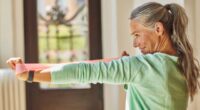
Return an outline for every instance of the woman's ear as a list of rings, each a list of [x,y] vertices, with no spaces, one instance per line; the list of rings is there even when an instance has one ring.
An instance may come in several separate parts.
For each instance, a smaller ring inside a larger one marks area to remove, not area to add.
[[[158,36],[162,36],[164,33],[164,27],[162,23],[160,22],[156,22],[154,28],[155,32]]]

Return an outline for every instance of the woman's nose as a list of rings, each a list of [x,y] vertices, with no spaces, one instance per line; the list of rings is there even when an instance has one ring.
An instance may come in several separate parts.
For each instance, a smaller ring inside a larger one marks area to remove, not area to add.
[[[139,46],[139,44],[137,40],[135,38],[133,41],[133,47],[135,47],[135,48]]]

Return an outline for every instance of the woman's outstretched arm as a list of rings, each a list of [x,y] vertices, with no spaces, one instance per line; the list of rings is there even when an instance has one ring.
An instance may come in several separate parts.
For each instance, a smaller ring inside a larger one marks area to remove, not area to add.
[[[24,65],[24,63],[22,59],[18,57],[19,58],[11,58],[7,60],[7,63],[12,70],[16,73],[16,77],[21,80],[26,81],[27,81],[28,77],[28,73],[29,75],[28,71],[24,71],[19,73],[16,71],[15,72],[16,68],[16,65]],[[33,82],[40,82],[49,83],[51,82],[51,78],[50,71],[49,69],[43,69],[45,70],[35,71],[34,73]]]

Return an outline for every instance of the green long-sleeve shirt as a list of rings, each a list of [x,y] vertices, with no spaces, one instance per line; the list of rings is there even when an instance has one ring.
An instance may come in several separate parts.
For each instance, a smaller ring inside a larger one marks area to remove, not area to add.
[[[188,97],[186,82],[185,78],[181,75],[180,71],[177,66],[177,57],[161,53],[152,54],[133,56],[128,56],[106,63],[105,62],[91,63],[65,64],[57,66],[51,68],[51,73],[52,83],[99,83],[120,84],[125,84],[127,95],[126,110],[186,110]]]

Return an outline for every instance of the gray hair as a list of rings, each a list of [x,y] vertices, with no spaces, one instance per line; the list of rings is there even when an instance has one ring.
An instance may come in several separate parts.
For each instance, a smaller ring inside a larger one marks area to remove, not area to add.
[[[142,5],[132,11],[130,19],[135,19],[137,20],[145,26],[148,27],[152,27],[154,26],[156,22],[161,22],[163,25],[172,42],[173,46],[176,50],[176,51],[178,58],[178,64],[183,76],[186,78],[189,95],[190,95],[191,99],[193,99],[194,94],[197,93],[197,90],[199,86],[198,78],[199,76],[199,62],[194,58],[193,51],[192,47],[187,37],[186,31],[188,23],[188,18],[185,12],[184,8],[177,4],[173,3],[164,5],[154,2],[150,2]]]

